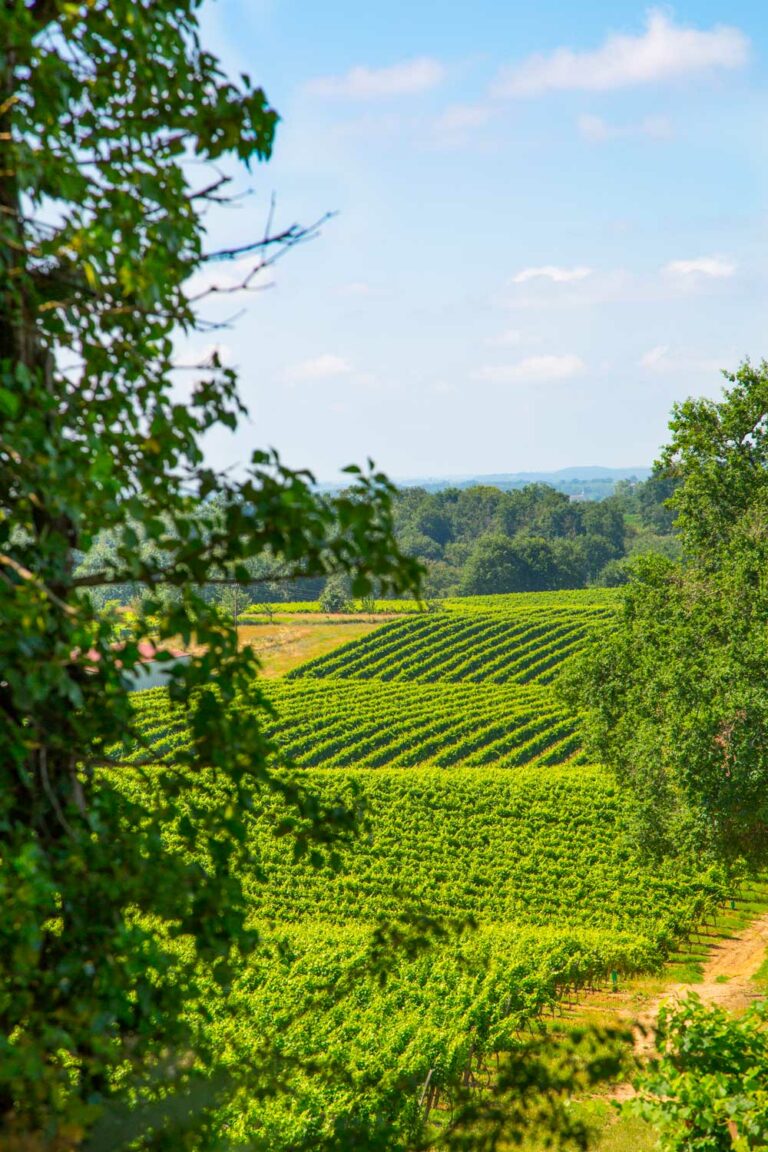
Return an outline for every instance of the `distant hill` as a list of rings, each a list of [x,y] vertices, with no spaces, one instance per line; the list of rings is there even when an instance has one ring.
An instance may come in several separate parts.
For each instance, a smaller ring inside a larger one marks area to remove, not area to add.
[[[627,468],[610,468],[598,466],[573,466],[554,471],[432,477],[399,478],[396,482],[400,488],[417,487],[430,491],[439,491],[450,487],[465,488],[480,485],[492,486],[504,490],[519,489],[534,483],[545,483],[569,495],[582,495],[588,499],[600,499],[611,495],[617,482],[621,480],[645,480],[651,475],[651,469],[646,466]]]

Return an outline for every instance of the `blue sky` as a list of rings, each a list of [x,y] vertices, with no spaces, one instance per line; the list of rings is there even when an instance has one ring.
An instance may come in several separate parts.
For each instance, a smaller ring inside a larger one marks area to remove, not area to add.
[[[253,194],[210,220],[211,244],[239,243],[262,233],[271,194],[277,198],[277,226],[338,212],[317,240],[293,252],[263,279],[274,285],[243,300],[244,314],[216,337],[224,358],[237,366],[252,420],[233,437],[215,436],[208,449],[217,465],[246,460],[253,447],[275,445],[287,461],[331,480],[343,464],[371,457],[395,477],[520,471],[578,464],[635,465],[650,463],[664,438],[671,403],[690,394],[718,395],[721,369],[768,354],[768,201],[765,74],[768,8],[755,0],[681,2],[670,6],[580,0],[354,3],[350,0],[211,0],[202,7],[203,38],[231,72],[245,71],[262,84],[282,118],[272,162],[237,180]],[[225,286],[251,265],[208,269],[205,282]],[[239,307],[230,298],[203,305],[209,319],[222,319]],[[212,341],[206,335],[179,353],[197,357]]]

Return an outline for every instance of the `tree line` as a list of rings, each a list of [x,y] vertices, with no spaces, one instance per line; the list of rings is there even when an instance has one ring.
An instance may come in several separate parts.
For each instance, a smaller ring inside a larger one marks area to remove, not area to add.
[[[590,585],[615,586],[627,580],[626,560],[635,554],[652,550],[674,555],[677,551],[671,516],[665,504],[672,486],[657,474],[644,482],[620,482],[614,495],[600,501],[576,501],[548,485],[537,483],[511,492],[488,486],[430,492],[417,488],[399,490],[395,502],[395,528],[399,544],[405,552],[417,558],[426,566],[425,589],[428,596],[488,594],[582,588]]]
[[[392,490],[393,535],[399,551],[420,563],[424,568],[423,593],[427,598],[616,586],[627,583],[631,558],[654,551],[673,559],[681,553],[667,501],[675,482],[659,473],[642,482],[619,481],[614,494],[600,501],[575,501],[547,484],[537,483],[512,491],[482,485],[431,492],[418,487]],[[302,572],[277,552],[267,547],[240,558],[246,579],[231,583],[210,583],[200,587],[200,595],[236,616],[252,604],[272,604],[300,600],[319,600],[327,611],[342,611],[352,603],[351,580],[342,573]],[[101,530],[88,552],[78,557],[79,577],[114,568],[117,539],[113,530]],[[140,580],[96,587],[90,592],[97,608],[111,601],[137,609],[149,593]],[[214,496],[199,507],[198,530],[203,536],[221,525],[224,512],[220,498]],[[136,523],[136,550],[145,561],[162,565],[162,548]],[[178,601],[181,594],[177,587],[165,587],[154,592],[161,600]],[[224,565],[218,574],[224,580],[228,571]]]

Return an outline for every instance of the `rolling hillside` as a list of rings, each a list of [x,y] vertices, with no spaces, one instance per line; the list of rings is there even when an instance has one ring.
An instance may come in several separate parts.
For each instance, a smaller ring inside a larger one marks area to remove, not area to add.
[[[237,1024],[215,1021],[212,1034],[233,1058],[246,1058],[265,1039],[278,1044],[288,1063],[289,1101],[271,1101],[266,1109],[244,1105],[230,1136],[257,1138],[274,1149],[311,1145],[313,1124],[365,1126],[384,1114],[406,1144],[425,1117],[415,1104],[428,1080],[427,1114],[438,1105],[443,1087],[458,1069],[479,1070],[557,1000],[564,988],[658,967],[673,944],[727,894],[717,876],[700,874],[691,860],[649,866],[632,842],[622,794],[603,770],[585,765],[576,722],[556,696],[551,682],[588,640],[612,625],[613,594],[560,593],[447,602],[442,611],[397,619],[265,686],[276,716],[265,726],[275,745],[275,780],[292,779],[319,808],[357,811],[360,832],[297,857],[287,826],[302,827],[302,819],[275,788],[254,790],[249,838],[239,869],[262,941],[234,982],[232,1002]],[[158,689],[136,696],[142,744],[114,750],[116,759],[145,759],[147,747],[167,763],[188,739],[186,720]],[[303,1064],[339,1061],[352,1072],[348,1092],[323,1097],[322,1078],[305,1074]],[[220,783],[204,774],[190,782],[195,803],[221,802]],[[387,941],[384,977],[378,941]]]

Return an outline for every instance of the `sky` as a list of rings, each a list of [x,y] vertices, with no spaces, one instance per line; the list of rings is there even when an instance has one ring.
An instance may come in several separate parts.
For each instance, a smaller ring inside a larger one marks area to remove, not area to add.
[[[656,7],[622,0],[441,0],[208,0],[201,9],[203,41],[233,76],[245,72],[263,87],[281,117],[272,160],[249,173],[232,171],[241,200],[207,219],[210,247],[244,243],[262,235],[273,195],[276,229],[335,213],[317,237],[253,279],[258,291],[202,301],[202,316],[229,326],[197,337],[178,351],[183,363],[207,354],[215,342],[224,361],[236,367],[250,416],[235,435],[214,433],[207,450],[215,465],[242,465],[256,447],[275,446],[290,466],[311,468],[320,480],[335,480],[342,465],[371,458],[395,478],[502,473],[592,464],[618,467],[648,465],[664,442],[672,404],[691,395],[719,396],[723,370],[768,355],[768,87],[768,7],[763,0],[694,0]],[[208,265],[194,288],[234,285],[253,263]]]

